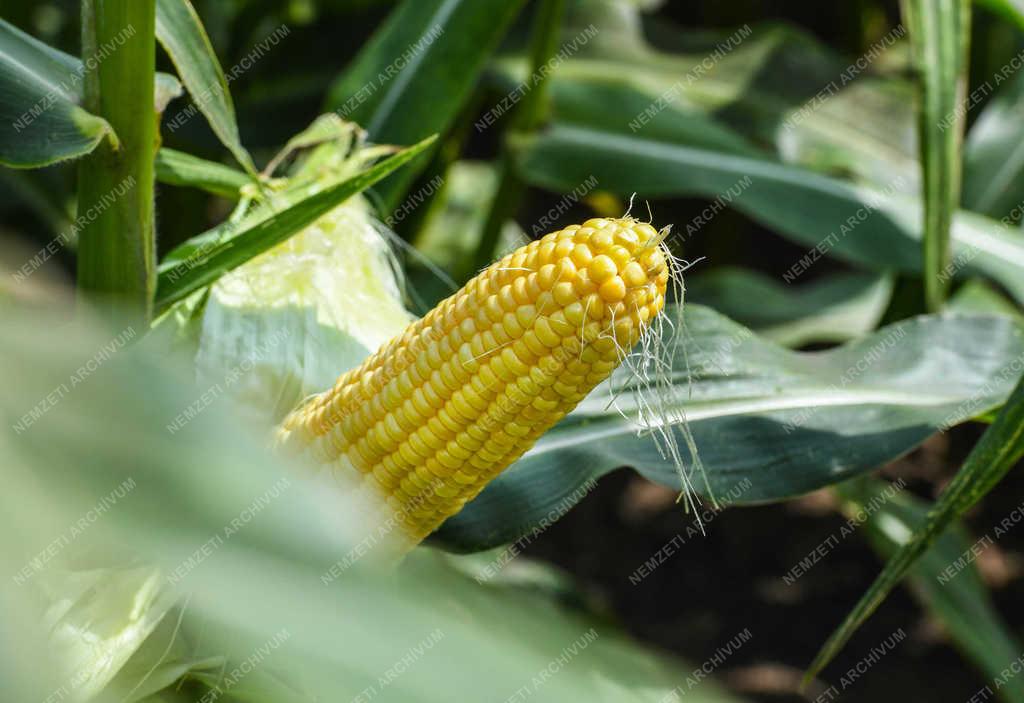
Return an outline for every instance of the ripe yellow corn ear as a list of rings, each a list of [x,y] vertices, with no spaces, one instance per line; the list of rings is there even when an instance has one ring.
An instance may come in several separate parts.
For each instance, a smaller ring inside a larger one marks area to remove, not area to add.
[[[282,446],[356,479],[366,493],[377,498],[384,519],[394,522],[409,546],[418,543],[469,501],[612,372],[664,307],[669,270],[660,235],[651,225],[625,218],[591,220],[544,236],[497,261],[355,368],[343,374],[332,389],[313,397],[284,420],[277,439]]]

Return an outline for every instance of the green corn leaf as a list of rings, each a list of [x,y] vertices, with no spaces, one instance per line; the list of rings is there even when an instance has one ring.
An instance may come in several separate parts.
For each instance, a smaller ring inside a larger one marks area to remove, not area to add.
[[[954,479],[950,482],[934,506],[927,514],[923,523],[886,564],[882,572],[840,626],[830,637],[809,667],[806,677],[814,676],[829,663],[859,627],[880,605],[891,590],[903,580],[911,569],[950,526],[994,487],[1024,454],[1024,378],[1023,376],[995,420],[972,450]]]
[[[709,306],[753,330],[766,339],[785,346],[797,347],[812,343],[832,343],[849,341],[874,330],[889,304],[893,287],[892,277],[884,274],[835,274],[818,281],[791,287],[757,271],[739,268],[723,267],[688,277],[686,281],[686,298],[690,301]]]
[[[252,182],[250,177],[235,169],[182,152],[167,148],[162,148],[157,153],[155,164],[157,181],[171,185],[193,187],[234,200],[239,200],[241,189]]]
[[[840,55],[797,28],[773,24],[746,25],[725,31],[682,31],[653,19],[641,19],[635,10],[616,5],[617,23],[604,14],[601,3],[580,3],[564,36],[567,44],[592,23],[599,33],[555,68],[552,79],[552,113],[559,122],[731,153],[755,153],[767,147],[780,161],[822,172],[850,174],[856,179],[883,188],[901,178],[900,192],[915,192],[919,178],[913,116],[913,86],[891,61],[906,33],[899,25],[870,45],[862,61]],[[502,90],[509,90],[522,81],[527,70],[524,58],[515,55],[498,62],[495,78]]]
[[[156,27],[157,39],[169,55],[199,111],[206,117],[215,134],[246,171],[255,177],[256,169],[251,157],[241,142],[233,103],[226,78],[201,21],[189,0],[156,0]],[[181,120],[187,120],[190,113],[183,111],[170,117],[167,127],[173,130]]]
[[[949,301],[949,309],[965,312],[999,314],[1012,317],[1024,323],[1024,315],[1018,306],[1008,299],[1004,295],[982,279],[974,278],[967,281],[961,286]]]
[[[105,136],[116,142],[116,136],[106,121],[81,108],[84,72],[81,60],[48,46],[0,19],[0,146],[0,164],[17,168],[36,168],[89,154]],[[157,72],[155,79],[155,112],[163,112],[169,102],[181,94],[182,89],[177,77]],[[117,43],[97,49],[97,53],[117,51]]]
[[[882,189],[866,187],[767,159],[722,153],[649,138],[642,133],[627,135],[571,125],[557,125],[544,132],[518,140],[520,172],[531,184],[567,193],[590,179],[596,179],[598,187],[628,197],[635,192],[639,197],[700,196],[719,199],[722,205],[737,209],[809,249],[806,256],[795,262],[786,276],[787,282],[799,276],[823,256],[830,255],[872,270],[917,272],[921,270],[922,207],[919,199],[897,193],[898,188]],[[998,222],[974,213],[959,211],[954,216],[952,233],[954,261],[958,272],[980,272],[998,281],[1019,300],[1024,301],[1024,237]],[[679,223],[675,236],[686,236],[696,224]]]
[[[285,240],[350,197],[361,192],[408,162],[429,147],[436,137],[430,137],[401,151],[360,173],[327,186],[313,188],[307,197],[288,204],[280,211],[264,214],[240,225],[228,222],[202,235],[191,256],[182,261],[173,260],[160,266],[155,307],[158,313],[193,292],[214,282],[222,275]]]
[[[1018,657],[1022,647],[995,609],[989,592],[974,562],[951,574],[948,570],[970,552],[973,541],[958,523],[941,536],[908,573],[908,582],[913,592],[944,626],[952,640],[978,667],[991,680],[999,678],[1007,665]],[[861,525],[876,552],[884,559],[891,558],[913,533],[925,525],[929,504],[903,491],[893,493],[888,483],[875,479],[865,478],[838,485],[836,489],[843,502],[844,512]],[[1012,676],[999,690],[1002,700],[1012,703],[1024,702],[1024,680]]]
[[[373,141],[380,143],[413,143],[433,133],[444,133],[465,104],[488,59],[523,4],[523,0],[403,0],[330,89],[325,108],[364,127]],[[388,181],[380,190],[387,207],[396,207],[399,198],[425,161],[419,161],[417,166]]]
[[[1019,117],[1024,107],[1024,74],[1019,71],[1007,78],[1000,73],[990,79],[989,84],[996,94],[978,117],[968,134],[965,149],[963,207],[998,218],[1011,217],[1015,220],[1022,219],[1018,207],[1024,199],[1024,127]]]
[[[116,137],[107,121],[80,108],[84,72],[80,61],[47,46],[0,18],[0,164],[18,168],[37,168],[90,153],[106,137],[116,143]]]

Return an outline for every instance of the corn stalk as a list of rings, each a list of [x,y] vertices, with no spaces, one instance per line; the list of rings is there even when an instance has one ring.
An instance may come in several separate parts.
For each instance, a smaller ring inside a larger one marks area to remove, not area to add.
[[[87,110],[108,120],[117,138],[102,144],[79,165],[78,214],[85,216],[79,233],[78,284],[82,297],[106,311],[118,310],[134,321],[146,322],[151,315],[155,278],[154,210],[153,206],[154,160],[157,144],[156,119],[154,109],[155,43],[155,0],[82,0],[82,48],[84,67],[84,101]]]

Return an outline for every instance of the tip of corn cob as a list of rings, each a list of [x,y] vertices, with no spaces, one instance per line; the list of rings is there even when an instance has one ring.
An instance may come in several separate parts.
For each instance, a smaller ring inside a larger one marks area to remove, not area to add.
[[[423,539],[525,451],[627,358],[632,347],[642,340],[663,308],[673,260],[662,243],[667,231],[626,217],[597,218],[553,232],[501,258],[358,366],[341,376],[333,388],[313,398],[284,419],[277,442],[357,481],[384,520],[396,525],[410,546]]]

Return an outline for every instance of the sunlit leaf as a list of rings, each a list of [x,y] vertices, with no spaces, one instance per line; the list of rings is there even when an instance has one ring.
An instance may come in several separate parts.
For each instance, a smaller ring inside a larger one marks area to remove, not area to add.
[[[878,271],[921,271],[921,200],[897,194],[896,189],[873,189],[762,158],[754,158],[683,146],[675,143],[573,126],[558,125],[538,135],[519,140],[520,170],[532,184],[567,193],[592,177],[604,188],[625,196],[658,197],[693,195],[720,199],[722,204],[745,213],[809,249],[806,256],[792,264],[786,279],[800,276],[825,254]],[[984,216],[959,210],[954,217],[952,234],[955,272],[981,272],[998,281],[1018,299],[1024,301],[1024,236]]]
[[[246,174],[218,163],[209,161],[186,153],[163,147],[157,153],[155,163],[156,178],[161,182],[171,185],[194,187],[235,200],[239,199],[241,189],[253,182]]]
[[[1024,213],[1014,211],[1024,200],[1024,131],[1019,116],[1024,108],[1024,73],[1016,72],[1007,78],[1000,73],[990,79],[990,89],[995,91],[995,95],[970,128],[964,150],[964,170],[963,201],[964,207],[998,218],[1010,217],[1019,221]]]
[[[226,78],[200,19],[189,0],[156,0],[156,37],[167,52],[198,109],[207,119],[215,134],[247,171],[253,175],[256,170],[250,155],[241,143],[234,107]],[[180,114],[170,118],[175,125]]]

